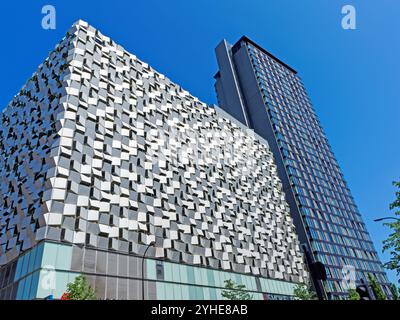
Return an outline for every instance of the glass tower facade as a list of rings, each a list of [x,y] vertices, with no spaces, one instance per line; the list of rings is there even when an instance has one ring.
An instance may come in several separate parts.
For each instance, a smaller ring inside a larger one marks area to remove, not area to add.
[[[386,293],[389,294],[388,281],[368,232],[349,189],[301,80],[296,71],[266,51],[248,38],[243,37],[233,47],[224,41],[217,47],[216,52],[220,70],[215,77],[219,106],[233,114],[267,140],[272,147],[291,210],[302,243],[306,245],[314,260],[322,262],[325,266],[327,277],[324,287],[328,298],[334,299],[343,297],[347,289],[345,280],[355,275],[356,281],[367,278],[367,274],[371,273],[381,284]]]

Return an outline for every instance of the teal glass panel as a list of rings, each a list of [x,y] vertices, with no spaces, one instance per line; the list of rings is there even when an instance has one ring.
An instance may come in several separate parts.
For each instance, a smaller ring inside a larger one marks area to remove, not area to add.
[[[288,286],[288,295],[293,295],[294,287],[292,283],[289,283]]]
[[[260,283],[262,292],[263,291],[265,291],[265,286],[264,281],[266,281],[262,278],[260,278]]]
[[[172,281],[178,283],[182,282],[181,281],[180,270],[180,266],[177,264],[171,264],[172,277]]]
[[[257,291],[257,289],[256,278],[252,276],[247,276],[249,280],[249,288],[251,288],[251,290]]]
[[[188,300],[190,299],[189,286],[185,285],[183,285],[181,289],[182,289],[182,300]]]
[[[55,268],[59,270],[70,270],[71,266],[72,252],[72,248],[71,246],[67,246],[59,245],[57,249],[57,256]]]
[[[263,300],[263,295],[260,293],[252,293],[254,301],[255,300]]]
[[[156,280],[156,261],[151,259],[147,259],[146,262],[147,274],[147,278],[149,279]]]
[[[279,293],[279,291],[278,286],[276,281],[271,281],[271,292],[274,293]]]
[[[172,299],[173,301],[174,297],[174,286],[176,285],[169,283],[164,283],[165,287],[165,292],[167,299]]]
[[[271,279],[267,280],[267,291],[268,289],[267,293],[268,292],[274,293],[275,292],[274,281],[275,280],[269,280]]]
[[[269,285],[269,280],[267,279],[260,278],[261,290],[264,292],[270,292]]]
[[[236,274],[233,273],[223,272],[223,275],[224,281],[228,280],[232,280],[233,282],[237,282],[236,278]],[[225,286],[225,282],[223,282],[223,286]]]
[[[235,283],[240,285],[241,283],[242,285],[242,280],[240,276],[240,274],[235,273],[233,274],[232,274],[234,279],[233,280]]]
[[[277,293],[281,294],[283,291],[283,286],[281,281],[277,281]]]
[[[49,267],[55,268],[56,264],[57,256],[57,250],[59,245],[58,244],[50,243],[45,243],[44,245],[44,249],[42,261],[42,267],[48,266]]]
[[[37,291],[39,283],[39,271],[35,271],[32,275],[31,285],[29,293],[29,299],[35,299],[37,295]]]
[[[36,270],[40,268],[42,260],[44,248],[44,244],[42,243],[37,246],[37,251],[35,257],[34,265],[33,269]]]
[[[279,283],[279,285],[280,293],[285,294],[286,290],[286,283],[282,281]]]
[[[245,289],[251,290],[251,288],[249,284],[248,277],[249,276],[244,275],[240,275],[241,281],[241,283],[247,288]]]
[[[189,299],[191,300],[195,300],[197,299],[196,294],[196,290],[195,286],[191,286],[193,285],[189,286]]]
[[[56,272],[56,288],[54,291],[54,298],[59,299],[60,299],[64,292],[65,294],[67,287],[67,285],[69,281],[68,273],[66,272]]]
[[[288,283],[284,282],[282,282],[282,290],[283,294],[288,294],[289,290],[288,287]]]
[[[79,275],[78,273],[74,273],[70,272],[69,274],[68,272],[68,283],[74,282],[75,280]]]
[[[218,271],[213,270],[215,271],[213,271],[215,282],[215,286],[221,287],[223,286],[222,283],[220,276],[220,272]]]
[[[25,276],[27,274],[29,262],[29,258],[30,256],[28,251],[25,255],[24,253],[22,264],[22,267],[20,276],[21,278]]]
[[[293,295],[293,289],[294,287],[292,283],[286,283],[286,294],[289,295]]]
[[[213,270],[209,269],[207,269],[207,280],[209,285],[211,286],[215,286],[215,283],[214,274]]]
[[[289,287],[289,295],[294,295],[294,292],[295,284],[291,283]]]
[[[258,286],[256,280],[256,278],[254,277],[250,277],[250,282],[251,280],[253,290],[257,291],[258,290]]]
[[[275,293],[277,292],[277,288],[275,280],[270,280],[269,286],[271,293]]]
[[[269,293],[275,293],[274,281],[270,280],[268,280],[267,285],[266,291]]]
[[[165,263],[164,266],[164,280],[167,281],[173,281],[173,275],[172,264],[170,263]]]
[[[225,281],[228,280],[235,280],[233,279],[232,279],[231,275],[226,272],[220,272],[222,284],[222,286],[225,286]]]
[[[218,300],[225,300],[225,299],[222,295],[222,290],[220,289],[216,289],[217,299]]]
[[[204,296],[203,289],[202,287],[195,287],[196,297],[197,300],[204,300]]]
[[[21,275],[23,261],[23,257],[20,257],[17,262],[16,270],[14,278],[14,281],[16,281],[20,279]]]
[[[40,298],[44,298],[52,294],[52,287],[57,284],[55,283],[56,284],[51,283],[51,279],[49,277],[49,271],[45,270],[41,270],[39,274],[39,283],[37,291],[37,297]]]
[[[216,300],[217,298],[217,290],[214,288],[209,288],[210,299],[212,300]]]
[[[29,298],[30,289],[32,280],[32,275],[28,275],[25,280],[25,284],[22,295],[22,300],[28,300]]]
[[[164,283],[162,282],[156,282],[157,300],[166,300],[165,287]]]
[[[267,292],[267,293],[271,292],[272,288],[271,285],[271,280],[267,279],[262,279],[261,283],[262,291]]]
[[[182,296],[181,285],[175,284],[173,285],[174,299],[177,300],[182,300]]]
[[[195,284],[202,284],[202,281],[201,272],[199,268],[193,268],[194,270],[195,280]]]
[[[203,293],[203,299],[208,300],[210,300],[210,288],[206,287],[204,287],[203,289],[202,287]]]
[[[23,296],[24,289],[25,285],[25,279],[21,280],[18,284],[18,286],[16,298],[18,300],[22,300]]]
[[[220,272],[220,275],[221,287],[224,287],[225,285],[225,280],[226,280],[230,279],[225,272]]]
[[[244,275],[244,284],[245,284],[247,289],[252,290],[257,290],[256,286],[256,282],[254,277],[251,277],[246,275],[245,277]]]
[[[188,281],[188,273],[187,269],[188,267],[184,265],[179,265],[180,274],[181,282],[184,283],[188,283],[189,279]]]
[[[200,269],[201,279],[201,283],[199,284],[205,285],[209,285],[208,281],[207,270],[206,268],[198,268]]]
[[[35,246],[30,252],[30,258],[29,260],[27,269],[27,273],[29,273],[33,271],[34,271],[34,265],[37,252],[37,248]]]
[[[187,266],[187,270],[188,282],[190,284],[195,284],[195,279],[194,268],[190,266]],[[195,298],[190,298],[193,299]]]

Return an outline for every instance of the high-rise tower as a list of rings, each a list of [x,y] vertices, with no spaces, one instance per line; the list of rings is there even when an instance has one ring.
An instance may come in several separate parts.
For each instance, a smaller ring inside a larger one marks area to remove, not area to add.
[[[363,221],[311,103],[300,78],[295,70],[246,37],[242,37],[233,47],[224,40],[215,48],[219,69],[215,77],[216,81],[215,86],[220,107],[251,128],[268,141],[278,166],[278,170],[297,230],[300,240],[307,250],[313,260],[322,262],[327,272],[327,279],[324,291],[328,294],[328,298],[338,298],[344,295],[347,290],[343,285],[343,276],[355,270],[356,279],[367,279],[367,273],[373,274],[383,286],[389,295],[388,281]]]

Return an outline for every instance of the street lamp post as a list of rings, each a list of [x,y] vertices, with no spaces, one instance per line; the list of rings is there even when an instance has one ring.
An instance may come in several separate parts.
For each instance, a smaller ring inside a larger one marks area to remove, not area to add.
[[[380,218],[374,219],[374,222],[377,222],[385,220],[393,220],[400,221],[400,218],[392,217],[384,217]]]
[[[155,244],[155,241],[151,241],[147,246],[142,257],[142,269],[141,267],[142,273],[142,300],[144,300],[145,291],[144,288],[144,263],[146,254],[149,248]]]

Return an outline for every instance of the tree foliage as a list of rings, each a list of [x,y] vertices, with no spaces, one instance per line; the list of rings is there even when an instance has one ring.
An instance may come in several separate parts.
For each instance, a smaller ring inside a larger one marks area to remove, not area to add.
[[[305,284],[297,284],[294,289],[294,294],[297,299],[302,300],[316,300],[316,295],[314,291],[308,286]]]
[[[400,290],[400,288],[396,288],[398,287],[394,284],[392,283],[390,284],[390,288],[392,295],[392,299],[395,300],[399,300]]]
[[[252,300],[253,296],[244,290],[246,290],[246,289],[245,285],[240,285],[229,279],[230,280],[225,280],[224,283],[225,290],[223,290],[222,295],[225,298],[229,300]]]
[[[356,290],[357,289],[349,289],[348,292],[348,300],[360,300],[360,296]]]
[[[83,275],[79,275],[75,280],[67,285],[67,292],[66,292],[69,300],[96,300],[95,292],[93,288],[91,288],[86,279]]]
[[[368,274],[368,279],[369,281],[375,296],[377,300],[386,300],[387,298],[381,287],[379,285],[374,277],[369,273]]]
[[[383,265],[388,269],[397,271],[397,275],[400,275],[400,220],[383,224],[387,226],[392,230],[392,232],[387,239],[383,241],[383,251],[389,251],[391,259]],[[395,187],[399,188],[399,190],[395,192],[396,198],[394,202],[390,204],[390,210],[395,210],[394,213],[400,219],[400,180],[399,182],[394,181],[393,184]]]

